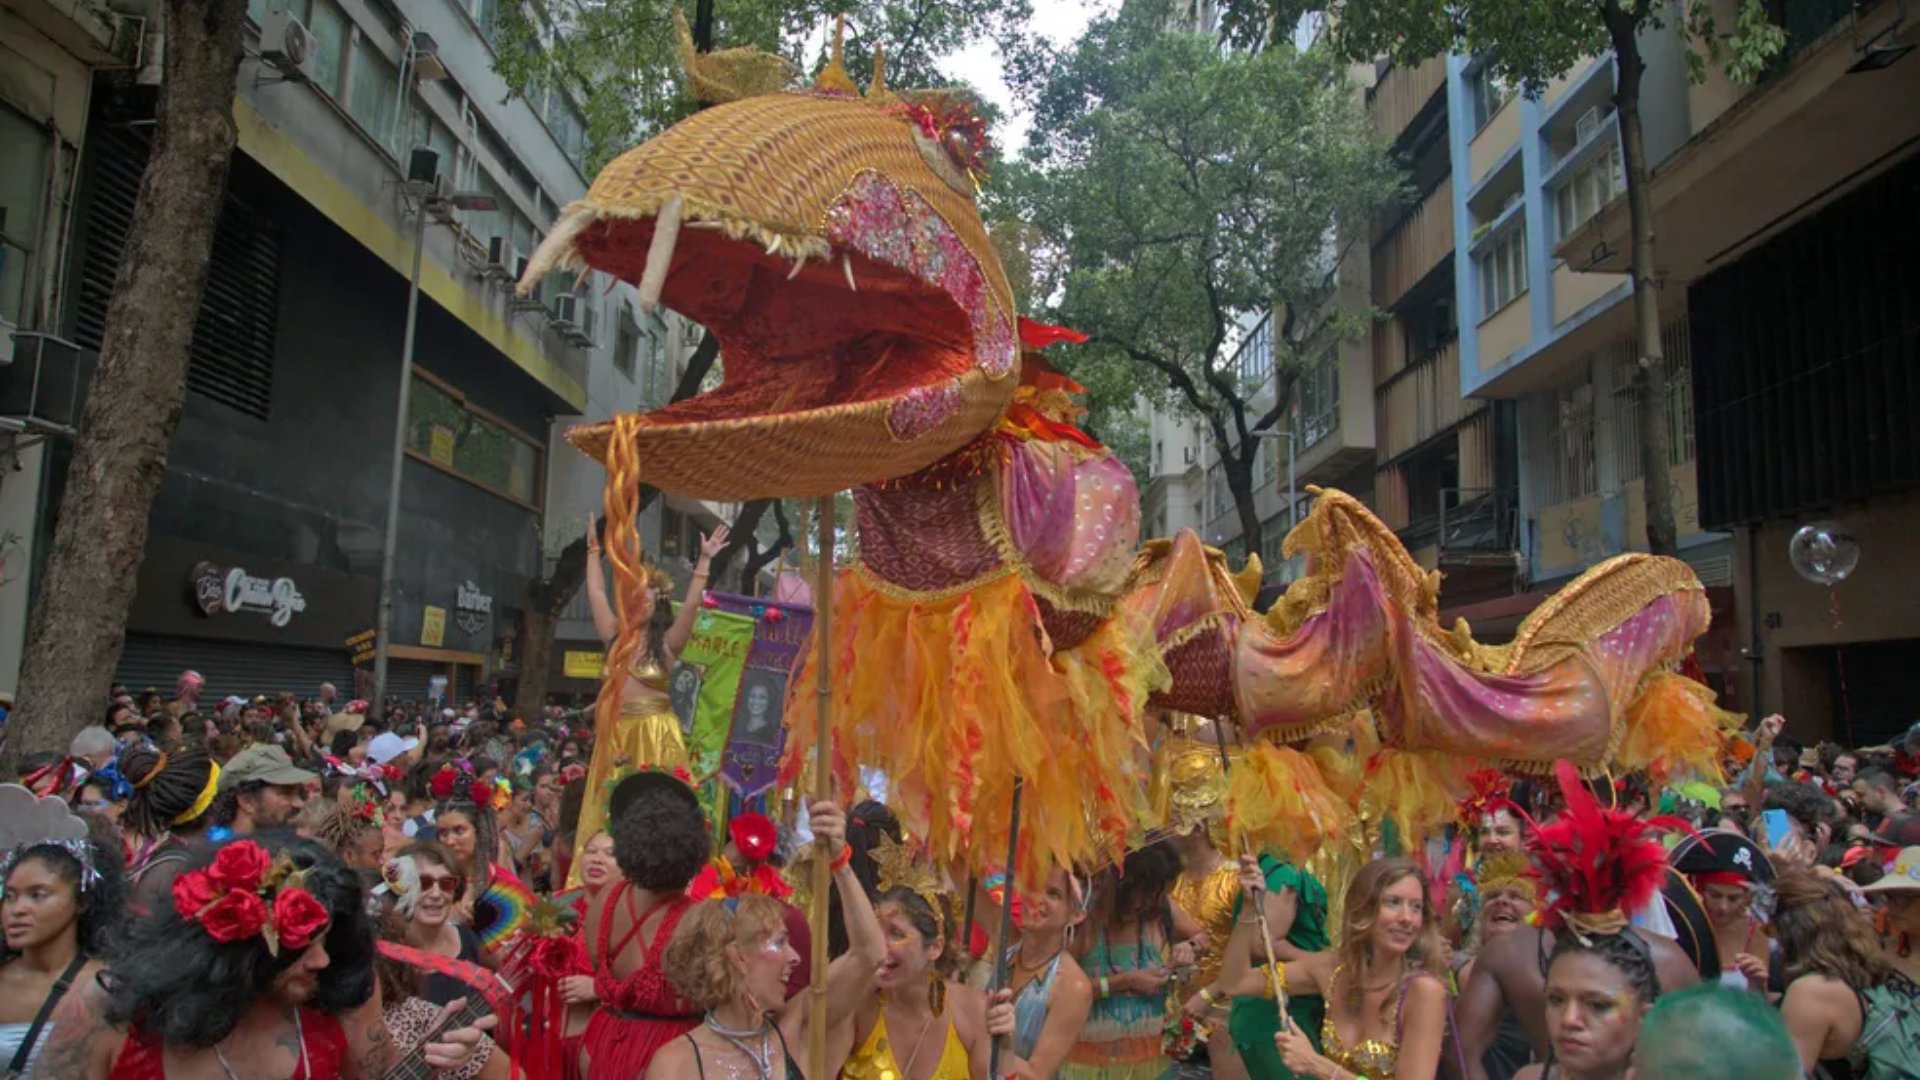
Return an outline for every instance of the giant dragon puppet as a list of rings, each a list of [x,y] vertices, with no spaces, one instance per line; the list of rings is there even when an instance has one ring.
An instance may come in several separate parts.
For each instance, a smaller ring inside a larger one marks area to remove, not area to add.
[[[832,597],[831,665],[836,781],[850,795],[860,762],[890,773],[894,806],[912,828],[949,856],[1005,843],[1013,779],[1027,778],[1022,865],[1101,862],[1143,826],[1145,717],[1156,707],[1228,719],[1258,739],[1236,784],[1236,818],[1297,849],[1334,832],[1360,808],[1415,830],[1451,810],[1454,781],[1472,764],[1544,772],[1562,756],[1588,768],[1713,763],[1719,717],[1700,687],[1670,672],[1709,621],[1703,588],[1682,562],[1632,554],[1598,566],[1541,606],[1511,645],[1491,648],[1437,624],[1438,574],[1424,572],[1356,499],[1328,490],[1286,541],[1287,555],[1306,554],[1310,572],[1264,617],[1248,603],[1258,564],[1237,576],[1190,532],[1140,548],[1138,490],[1123,463],[1074,426],[1073,384],[1039,360],[1038,348],[1069,334],[1023,321],[974,201],[985,130],[964,100],[888,88],[880,61],[863,96],[835,56],[811,88],[789,89],[786,61],[744,49],[697,56],[679,24],[691,90],[709,106],[613,161],[563,216],[531,262],[522,289],[554,270],[598,270],[638,285],[642,306],[665,305],[706,327],[721,342],[725,378],[717,389],[661,409],[572,430],[571,442],[609,467],[610,548],[625,612],[642,606],[633,522],[639,479],[689,496],[725,500],[854,492],[859,559],[838,573]],[[819,675],[811,658],[794,674],[792,701],[810,701]],[[813,742],[812,709],[793,708],[792,748]],[[625,626],[608,667],[622,672],[638,631]]]

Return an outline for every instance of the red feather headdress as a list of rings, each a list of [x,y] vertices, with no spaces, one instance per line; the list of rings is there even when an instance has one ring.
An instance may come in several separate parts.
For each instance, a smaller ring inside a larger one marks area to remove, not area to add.
[[[1462,824],[1472,829],[1500,809],[1510,809],[1518,819],[1524,816],[1510,798],[1511,780],[1497,769],[1483,769],[1470,773],[1466,779],[1470,791],[1458,803]]]
[[[1579,937],[1617,933],[1629,926],[1628,913],[1648,905],[1662,885],[1668,863],[1666,851],[1653,834],[1660,829],[1675,828],[1690,832],[1692,828],[1679,818],[1663,817],[1642,821],[1626,813],[1603,807],[1583,782],[1571,762],[1559,760],[1554,769],[1566,803],[1566,811],[1553,822],[1535,827],[1527,845],[1545,889],[1540,911],[1540,923],[1551,930],[1564,926]]]

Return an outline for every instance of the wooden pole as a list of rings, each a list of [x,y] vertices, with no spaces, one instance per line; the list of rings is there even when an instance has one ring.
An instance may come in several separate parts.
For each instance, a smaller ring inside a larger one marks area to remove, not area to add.
[[[999,930],[995,946],[992,983],[989,998],[1006,987],[1009,971],[1008,942],[1011,936],[1021,815],[1024,780],[1016,776],[1011,797],[1011,812]],[[1001,1077],[999,1064],[1002,1052],[1002,1040],[995,1039],[991,1047],[989,1077]],[[970,933],[970,927],[963,927],[962,935]]]
[[[818,540],[813,596],[817,709],[813,796],[818,801],[832,796],[831,769],[832,714],[831,617],[836,506],[834,495],[825,495],[817,500]],[[824,849],[815,851],[812,861],[812,910],[810,914],[812,940],[811,979],[812,1010],[809,1019],[809,1077],[827,1077],[827,1031],[828,914],[831,889],[831,864]]]
[[[1264,890],[1250,898],[1255,907],[1259,926],[1266,949],[1266,960],[1265,969],[1274,997],[1282,1028],[1286,1028],[1286,994],[1278,974],[1274,968],[1275,954],[1273,938],[1264,908]],[[1221,760],[1224,779],[1231,776],[1230,754],[1220,722],[1216,719],[1212,721],[1214,736]],[[1253,855],[1250,844],[1244,841],[1241,846],[1244,854]]]

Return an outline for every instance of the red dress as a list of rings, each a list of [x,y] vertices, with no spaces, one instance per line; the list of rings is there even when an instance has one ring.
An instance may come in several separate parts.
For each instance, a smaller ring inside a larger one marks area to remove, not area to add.
[[[662,959],[678,922],[695,902],[683,895],[668,902],[641,966],[624,979],[614,977],[610,959],[638,934],[650,911],[642,914],[619,947],[609,949],[612,915],[624,901],[630,884],[621,880],[604,905],[597,930],[594,960],[595,991],[600,1001],[581,1039],[583,1073],[593,1076],[636,1078],[644,1074],[656,1050],[698,1026],[699,1009],[679,995],[664,974]]]
[[[335,1014],[303,1007],[299,1012],[305,1047],[305,1069],[297,1067],[291,1080],[342,1080],[348,1053],[347,1036],[340,1020]],[[165,1044],[136,1025],[126,1039],[110,1071],[108,1080],[165,1080],[164,1065]]]

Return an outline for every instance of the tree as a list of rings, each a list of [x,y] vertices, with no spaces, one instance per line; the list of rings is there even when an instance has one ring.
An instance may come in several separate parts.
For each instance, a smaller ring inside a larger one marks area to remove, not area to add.
[[[682,64],[674,38],[672,17],[682,0],[541,0],[527,4],[502,4],[496,18],[496,69],[514,93],[526,94],[557,83],[578,100],[587,126],[588,159],[593,171],[619,153],[688,114],[695,104],[681,92]],[[845,63],[850,72],[870,71],[874,49],[884,47],[889,85],[900,87],[947,85],[950,81],[940,69],[939,59],[977,40],[997,40],[1021,48],[1031,13],[1030,0],[719,0],[702,0],[695,11],[695,39],[702,50],[750,46],[792,58],[824,61],[824,55],[804,56],[836,15],[848,17]]]
[[[1201,420],[1210,430],[1248,551],[1260,551],[1264,532],[1253,498],[1259,438],[1286,414],[1299,373],[1340,339],[1361,331],[1369,314],[1338,309],[1333,300],[1342,250],[1365,232],[1365,216],[1399,191],[1398,172],[1370,130],[1356,89],[1328,51],[1279,41],[1260,51],[1224,50],[1210,37],[1170,31],[1166,5],[1137,1],[1096,22],[1031,91],[1037,106],[1027,176],[1013,170],[997,213],[1018,215],[1036,224],[1048,238],[1032,258],[1040,295],[1060,298],[1051,317],[1090,335],[1091,342],[1061,362],[1094,392],[1089,425],[1124,443],[1142,441],[1127,421],[1143,396]],[[1247,379],[1232,362],[1253,321],[1271,312],[1273,395],[1264,398],[1265,373]]]
[[[1613,102],[1618,117],[1632,242],[1631,267],[1637,359],[1635,385],[1649,550],[1659,555],[1676,555],[1678,537],[1671,489],[1664,466],[1670,460],[1668,380],[1662,343],[1654,231],[1640,113],[1640,94],[1645,65],[1639,36],[1672,25],[1688,42],[1689,76],[1700,79],[1709,63],[1721,64],[1735,80],[1752,81],[1785,45],[1785,33],[1769,21],[1766,0],[1737,0],[1737,28],[1723,36],[1716,25],[1711,0],[1682,0],[1678,5],[1650,0],[1566,0],[1548,5],[1522,0],[1371,0],[1342,6],[1332,18],[1335,39],[1344,54],[1356,60],[1385,55],[1399,63],[1417,63],[1449,51],[1480,55],[1493,76],[1508,79],[1535,96],[1585,58],[1612,50],[1615,68]]]
[[[190,345],[237,134],[233,112],[246,12],[244,0],[162,0],[167,37],[151,152],[109,302],[98,364],[89,388],[37,602],[33,608],[18,691],[0,770],[9,776],[23,753],[65,749],[76,730],[99,719],[123,647],[124,631],[148,534],[151,506],[163,479],[170,441],[181,416]]]

